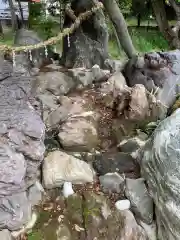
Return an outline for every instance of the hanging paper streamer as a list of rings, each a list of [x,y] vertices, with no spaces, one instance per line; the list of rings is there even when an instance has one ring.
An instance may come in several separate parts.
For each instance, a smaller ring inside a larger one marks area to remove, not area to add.
[[[45,10],[45,17],[47,20],[48,12],[47,0],[44,0]]]
[[[48,51],[47,46],[44,46],[45,50],[45,55],[47,59],[48,56]]]
[[[57,49],[55,45],[54,48],[54,52],[57,53]]]
[[[32,60],[32,53],[30,49],[29,51],[29,58],[32,63],[33,58]]]
[[[70,47],[70,40],[69,33],[67,37],[68,41],[68,47]]]
[[[15,52],[16,51],[12,51],[12,55],[13,65],[14,68],[16,65],[16,60],[15,57],[16,59]]]

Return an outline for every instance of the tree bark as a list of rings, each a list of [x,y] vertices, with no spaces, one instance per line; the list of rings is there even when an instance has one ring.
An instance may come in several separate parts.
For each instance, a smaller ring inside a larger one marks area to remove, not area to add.
[[[21,2],[22,1],[18,0],[18,4],[20,12],[21,18],[22,26],[24,26],[24,20],[23,11],[22,7]]]
[[[140,27],[141,23],[141,13],[138,13],[137,18],[137,27]]]
[[[169,0],[170,5],[172,6],[176,14],[177,20],[180,21],[180,4],[178,4],[174,1],[176,0]]]
[[[128,58],[132,58],[136,53],[135,49],[132,42],[131,38],[128,31],[127,25],[122,13],[121,12],[116,1],[117,0],[103,0],[104,5],[107,12],[115,28],[120,42],[122,47],[126,54],[127,54]]]
[[[175,48],[180,48],[180,43],[179,39],[175,33],[171,28],[169,25],[166,14],[165,10],[164,1],[162,0],[151,0],[152,5],[154,13],[154,14],[156,18],[157,23],[161,32],[164,36],[167,41],[169,42],[170,46],[170,47]]]
[[[15,12],[14,3],[13,5],[13,0],[8,0],[9,6],[11,12],[11,16],[12,28],[13,31],[16,31],[18,27],[17,24],[17,18]]]
[[[0,19],[0,34],[2,38],[4,36],[2,24],[2,21]]]
[[[68,36],[63,39],[63,49],[61,61],[61,64],[68,68],[79,67],[91,68],[93,65],[98,64],[101,68],[105,68],[105,61],[108,57],[108,30],[105,22],[105,18],[102,10],[99,10],[87,19],[83,21],[80,27],[74,32]],[[74,12],[74,16],[77,17],[81,13],[91,9],[94,4],[92,0],[72,0],[70,7]],[[70,16],[73,15],[65,12],[64,28],[70,27],[74,21],[74,17]]]
[[[172,6],[176,14],[177,21],[175,25],[172,30],[173,30],[178,38],[180,38],[180,4],[176,3],[175,0],[169,0],[170,5]]]

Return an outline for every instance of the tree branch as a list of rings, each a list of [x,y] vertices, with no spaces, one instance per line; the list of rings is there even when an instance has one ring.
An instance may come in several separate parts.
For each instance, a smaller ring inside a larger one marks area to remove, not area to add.
[[[169,0],[170,5],[172,6],[176,14],[178,22],[179,20],[180,22],[180,6],[177,2],[176,4],[176,0]]]

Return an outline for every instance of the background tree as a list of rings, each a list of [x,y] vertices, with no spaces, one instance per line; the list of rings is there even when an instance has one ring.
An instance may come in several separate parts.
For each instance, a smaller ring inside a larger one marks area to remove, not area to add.
[[[117,33],[118,38],[120,43],[128,58],[132,58],[135,54],[136,56],[136,51],[134,47],[130,36],[128,31],[127,24],[121,11],[117,4],[116,0],[104,0],[103,2],[106,10],[112,22]]]
[[[18,0],[18,5],[21,17],[21,23],[23,27],[24,25],[24,20],[23,11],[21,3],[21,0]]]
[[[12,29],[14,31],[16,31],[18,29],[17,18],[15,11],[15,9],[14,5],[13,0],[8,0],[10,10],[11,14]]]

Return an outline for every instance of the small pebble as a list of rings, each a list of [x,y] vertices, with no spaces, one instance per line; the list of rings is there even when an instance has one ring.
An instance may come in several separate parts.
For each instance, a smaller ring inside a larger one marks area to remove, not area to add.
[[[119,210],[128,210],[130,207],[130,201],[128,200],[120,200],[115,203],[115,207]]]
[[[63,186],[63,194],[65,198],[67,198],[75,193],[72,187],[72,183],[70,182],[65,182]]]

